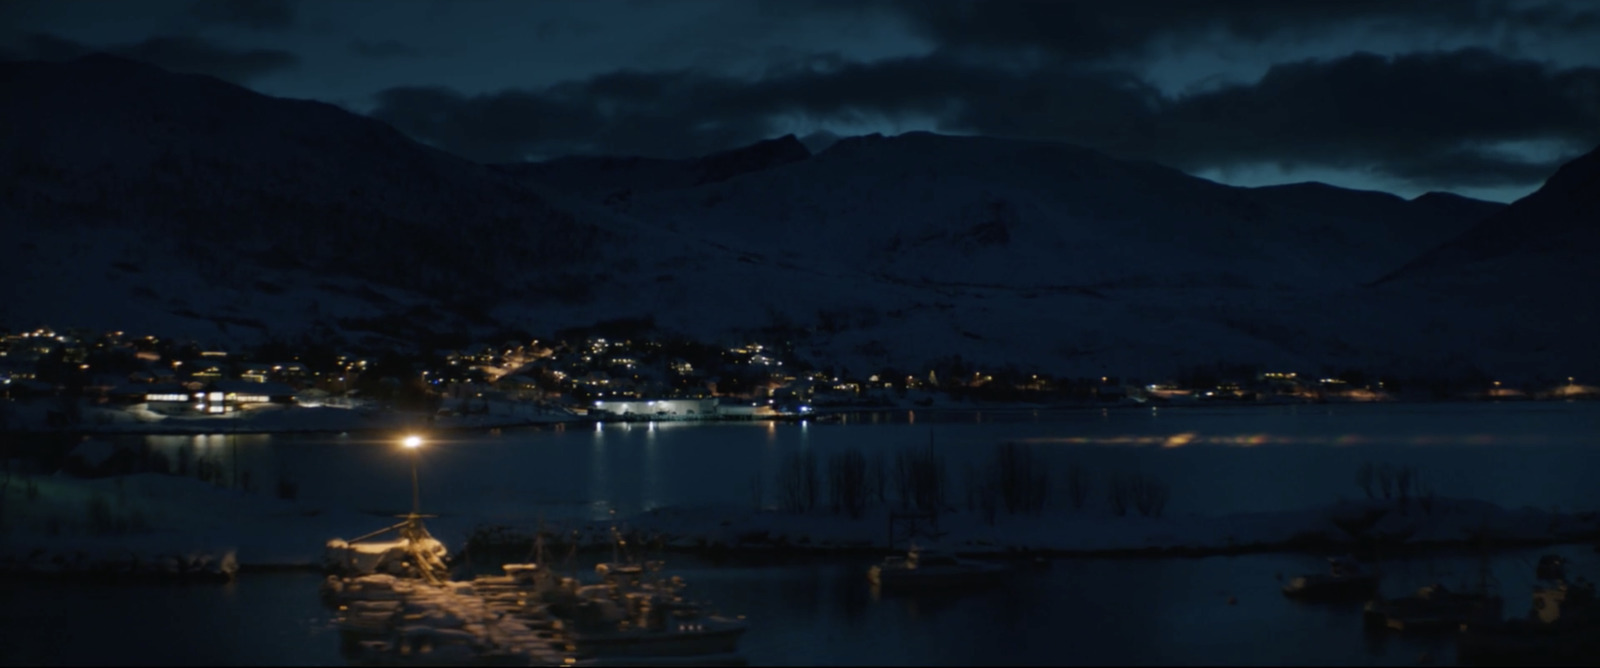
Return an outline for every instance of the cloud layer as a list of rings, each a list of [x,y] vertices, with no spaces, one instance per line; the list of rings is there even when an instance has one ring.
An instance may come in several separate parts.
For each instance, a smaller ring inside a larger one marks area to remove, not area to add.
[[[418,139],[483,162],[503,162],[584,153],[688,157],[794,132],[819,147],[835,135],[920,129],[1068,142],[1206,174],[1346,174],[1363,187],[1527,192],[1559,163],[1600,143],[1600,4],[1585,0],[1105,0],[686,0],[672,5],[621,0],[542,3],[326,0],[151,0],[146,10],[111,1],[84,12],[44,0],[0,2],[0,21],[18,32],[0,36],[0,57],[63,59],[100,51],[265,88],[269,92],[363,107]]]
[[[876,119],[928,119],[941,131],[1060,141],[1094,147],[1125,158],[1153,160],[1189,170],[1265,163],[1367,170],[1421,186],[1524,184],[1544,179],[1562,158],[1600,144],[1600,68],[1558,68],[1477,48],[1386,57],[1368,53],[1275,65],[1260,81],[1170,98],[1131,74],[1058,62],[1023,70],[962,57],[950,52],[862,64],[822,56],[773,68],[756,82],[691,72],[618,72],[538,90],[509,90],[470,98],[442,88],[403,87],[382,91],[374,115],[425,141],[480,161],[497,162],[577,152],[686,157],[768,137],[800,121],[818,128],[869,123]],[[1506,147],[1535,142],[1562,147],[1562,154],[1534,160]]]
[[[189,36],[153,37],[134,43],[95,48],[57,36],[41,33],[27,34],[10,48],[16,53],[8,54],[9,58],[59,61],[75,59],[93,53],[102,52],[148,63],[176,72],[205,74],[236,83],[244,83],[265,75],[296,68],[300,62],[299,57],[289,51],[273,49],[233,49],[201,38]]]

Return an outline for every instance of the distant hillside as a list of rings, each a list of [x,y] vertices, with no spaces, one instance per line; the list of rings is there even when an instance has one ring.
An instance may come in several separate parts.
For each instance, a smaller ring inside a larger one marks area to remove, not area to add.
[[[1429,197],[1410,202],[1391,195],[1350,191],[1318,184],[1249,189],[1224,186],[1157,165],[1119,161],[1087,149],[1049,143],[918,133],[889,138],[875,136],[844,139],[814,157],[768,164],[724,180],[697,183],[680,167],[674,179],[638,177],[630,198],[620,199],[612,189],[591,192],[596,201],[638,220],[747,251],[768,254],[799,265],[863,270],[899,281],[1025,287],[1330,286],[1368,282],[1470,226],[1497,205],[1456,198],[1451,206]],[[575,159],[547,163],[543,178],[564,187],[582,174]],[[533,181],[542,176],[526,167],[519,173]],[[797,157],[804,149],[787,137]]]
[[[492,167],[525,182],[550,186],[571,192],[600,197],[608,203],[625,202],[634,195],[664,190],[687,188],[726,181],[731,178],[810,158],[811,152],[791,134],[780,138],[758,142],[752,145],[686,160],[656,159],[637,157],[569,156],[544,162],[503,164]]]
[[[519,286],[517,271],[531,266],[568,268],[592,260],[604,233],[545,202],[493,170],[416,143],[384,124],[323,103],[272,98],[206,76],[175,74],[106,55],[66,63],[0,62],[0,204],[22,220],[53,226],[136,228],[153,240],[177,245],[191,261],[211,266],[217,280],[227,280],[231,266],[242,260],[364,278],[435,294],[448,294],[467,282],[491,298]]]
[[[1385,280],[1424,280],[1428,277],[1491,267],[1532,272],[1524,275],[1510,274],[1496,276],[1497,280],[1524,281],[1561,279],[1578,280],[1600,277],[1600,269],[1591,261],[1600,250],[1600,147],[1565,165],[1540,189],[1480,222],[1456,237],[1409,263]]]
[[[711,337],[734,331],[784,332],[820,355],[871,368],[916,365],[927,359],[961,353],[968,359],[1101,373],[1164,373],[1185,364],[1243,361],[1301,367],[1360,363],[1373,349],[1355,350],[1284,308],[1357,288],[1464,230],[1503,206],[1438,193],[1409,201],[1390,195],[1309,184],[1251,189],[1220,185],[1153,164],[1123,162],[1090,150],[1058,144],[912,133],[900,137],[851,137],[810,158],[786,161],[706,184],[693,179],[687,163],[568,159],[519,168],[519,176],[574,195],[654,233],[671,233],[693,246],[727,253],[738,264],[700,259],[660,260],[654,280],[591,308],[617,316],[650,311],[665,325]],[[610,165],[604,179],[575,165]]]
[[[1410,348],[1467,359],[1493,360],[1482,365],[1498,375],[1593,378],[1600,375],[1600,356],[1593,342],[1600,326],[1600,268],[1593,259],[1600,255],[1600,152],[1599,148],[1563,166],[1544,186],[1403,266],[1361,294],[1359,309],[1387,305],[1387,312],[1404,314],[1374,321],[1383,343],[1393,348]]]
[[[1242,189],[1061,144],[918,133],[846,138],[814,156],[791,136],[692,160],[568,158],[537,164],[482,166],[421,145],[379,122],[321,103],[270,98],[206,77],[177,75],[115,58],[93,57],[70,63],[0,63],[0,211],[13,252],[0,270],[13,295],[0,302],[0,326],[91,326],[229,342],[308,334],[397,344],[430,332],[484,332],[503,327],[544,334],[614,318],[650,318],[663,330],[721,342],[757,340],[788,346],[821,363],[856,369],[917,369],[939,360],[1085,376],[1161,377],[1195,364],[1247,363],[1309,371],[1402,363],[1496,370],[1569,367],[1592,360],[1590,314],[1565,296],[1570,280],[1592,287],[1594,155],[1564,169],[1545,189],[1509,208],[1435,192],[1413,200],[1312,184]]]

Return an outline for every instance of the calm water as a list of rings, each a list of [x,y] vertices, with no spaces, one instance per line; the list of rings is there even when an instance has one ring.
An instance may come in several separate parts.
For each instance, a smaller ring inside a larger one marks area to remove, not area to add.
[[[746,615],[753,625],[740,646],[752,665],[1153,665],[1414,665],[1424,653],[1441,665],[1455,662],[1454,642],[1447,637],[1408,637],[1362,630],[1359,605],[1300,604],[1282,598],[1276,577],[1322,567],[1314,559],[1286,554],[1199,559],[1057,560],[1049,570],[1023,573],[1003,587],[962,596],[875,598],[864,578],[867,561],[826,560],[774,565],[705,562],[674,556],[668,570],[685,577],[693,597],[713,603],[721,613]],[[318,575],[261,573],[224,587],[73,586],[8,583],[0,594],[1,662],[7,665],[307,665],[343,663],[329,613],[317,603]],[[1386,563],[1386,593],[1402,593],[1432,581],[1455,587],[1477,572],[1477,557],[1443,556]],[[1491,561],[1511,613],[1525,613],[1536,551],[1498,553]],[[1593,551],[1564,547],[1575,574],[1600,572]]]
[[[1600,403],[1543,403],[1134,410],[877,415],[837,424],[602,425],[452,436],[429,444],[420,455],[421,493],[425,509],[447,516],[499,517],[526,522],[539,515],[601,516],[612,506],[624,513],[663,505],[752,504],[750,479],[763,475],[767,490],[783,457],[806,449],[822,455],[848,448],[887,452],[929,444],[949,459],[952,479],[1002,441],[1032,442],[1057,470],[1078,462],[1102,482],[1113,471],[1142,471],[1172,485],[1169,515],[1304,508],[1362,495],[1353,478],[1362,461],[1416,466],[1436,493],[1487,499],[1505,505],[1600,509]],[[952,599],[873,598],[864,581],[865,561],[829,560],[778,565],[710,564],[675,556],[668,566],[724,612],[746,614],[754,625],[742,646],[757,665],[846,664],[1413,664],[1424,651],[1440,664],[1454,661],[1453,643],[1364,634],[1358,608],[1297,605],[1281,598],[1275,576],[1322,568],[1315,560],[1289,554],[1186,560],[1069,560],[990,592]],[[312,574],[261,574],[226,587],[104,587],[6,582],[0,591],[0,664],[324,664],[342,661]],[[265,490],[281,475],[300,483],[299,500],[311,506],[397,512],[409,504],[409,459],[392,438],[213,436],[144,438],[172,458],[182,449],[238,466]],[[1454,584],[1476,568],[1471,557],[1440,558],[1390,563],[1389,594],[1436,580]],[[1493,563],[1513,613],[1525,611],[1534,553],[1501,553]],[[1568,549],[1579,574],[1600,575],[1592,550]]]
[[[856,417],[848,424],[822,423],[609,424],[454,435],[421,451],[421,495],[430,511],[527,519],[536,514],[603,516],[611,506],[624,514],[665,505],[752,504],[751,480],[761,475],[771,505],[774,475],[786,455],[807,449],[825,455],[850,447],[890,457],[900,448],[932,445],[948,459],[951,483],[959,486],[965,464],[983,462],[993,445],[1006,441],[1032,442],[1059,472],[1070,462],[1085,465],[1102,485],[1113,471],[1142,471],[1171,485],[1170,514],[1213,514],[1306,508],[1363,495],[1354,476],[1363,461],[1418,467],[1423,481],[1441,496],[1472,496],[1512,507],[1600,508],[1600,487],[1591,483],[1600,466],[1600,403],[1353,405],[1200,409],[974,412],[931,417],[926,412]],[[394,441],[361,436],[176,436],[146,438],[172,456],[185,446],[230,462],[235,455],[263,489],[280,473],[300,483],[300,500],[315,505],[401,512],[410,500],[409,459]]]

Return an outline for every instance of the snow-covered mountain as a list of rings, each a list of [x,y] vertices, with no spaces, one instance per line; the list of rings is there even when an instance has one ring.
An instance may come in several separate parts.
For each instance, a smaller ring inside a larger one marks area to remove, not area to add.
[[[1409,202],[1388,194],[1350,191],[1316,183],[1254,189],[1225,186],[1153,164],[1120,161],[1087,149],[1058,144],[914,132],[891,138],[872,136],[845,139],[807,160],[794,140],[793,158],[715,181],[695,181],[694,165],[655,161],[625,174],[615,167],[642,163],[608,160],[610,178],[602,190],[584,191],[616,211],[691,236],[817,268],[865,270],[901,282],[1021,287],[1196,286],[1322,286],[1367,282],[1463,230],[1496,205],[1435,196]],[[560,168],[578,163],[567,159],[517,171],[524,178],[574,190]]]
[[[555,298],[580,291],[610,233],[549,204],[494,170],[419,144],[381,123],[323,103],[267,97],[209,77],[175,74],[107,55],[64,63],[0,62],[0,205],[12,245],[22,250],[4,270],[10,286],[30,285],[7,302],[14,315],[58,322],[80,318],[97,327],[126,321],[131,313],[199,313],[205,321],[225,314],[237,323],[274,323],[294,314],[339,318],[371,314],[337,305],[355,300],[383,310],[413,303],[381,296],[381,286],[485,308],[507,294]],[[416,320],[441,317],[419,310]]]
[[[647,286],[639,303],[619,294],[609,303],[638,311],[654,307],[658,322],[701,333],[782,325],[808,326],[818,352],[866,366],[915,366],[930,358],[961,352],[967,359],[1071,369],[1084,374],[1160,374],[1185,364],[1248,362],[1306,368],[1330,363],[1360,365],[1363,357],[1333,354],[1349,344],[1324,341],[1311,323],[1280,307],[1358,288],[1462,231],[1502,206],[1435,192],[1413,200],[1310,183],[1257,189],[1228,187],[1153,164],[1119,161],[1086,149],[1049,143],[912,133],[844,139],[816,156],[770,164],[715,182],[697,182],[690,162],[611,160],[612,165],[649,164],[650,170],[612,170],[604,188],[563,190],[655,232],[669,231],[707,247],[735,252],[743,267],[689,262],[657,277],[673,283]],[[517,173],[537,188],[538,171],[516,166]]]
[[[1432,342],[1410,335],[1427,303],[1460,292],[1448,282],[1411,280],[1417,257],[1522,210],[1436,193],[1412,200],[1315,184],[1242,189],[1061,144],[918,133],[845,139],[814,156],[790,136],[693,160],[566,158],[538,164],[482,166],[416,143],[379,122],[321,103],[270,98],[206,77],[178,75],[114,58],[90,57],[73,63],[0,63],[0,208],[14,257],[0,272],[14,294],[0,306],[0,324],[122,328],[224,341],[299,334],[405,336],[421,331],[480,331],[501,327],[541,333],[618,317],[650,316],[664,329],[724,342],[759,337],[792,341],[801,353],[856,369],[912,368],[955,354],[981,365],[1010,364],[1065,374],[1158,377],[1186,365],[1222,362],[1316,369],[1409,359],[1418,346],[1472,352],[1472,337],[1447,333]],[[1461,274],[1446,262],[1439,276]],[[1404,265],[1397,277],[1369,286]]]
[[[1600,318],[1600,267],[1594,260],[1600,253],[1600,152],[1599,148],[1563,166],[1544,186],[1389,274],[1362,295],[1363,308],[1388,307],[1405,315],[1387,318],[1386,338],[1392,342],[1421,339],[1412,345],[1446,351],[1458,358],[1486,359],[1485,368],[1496,376],[1593,377],[1600,374],[1600,356],[1594,343]]]
[[[635,194],[691,187],[725,181],[734,177],[809,158],[812,153],[792,134],[780,138],[758,142],[748,146],[687,160],[656,159],[639,157],[573,156],[542,162],[503,164],[494,167],[523,181],[555,187],[571,192],[600,197],[608,203],[624,203]]]

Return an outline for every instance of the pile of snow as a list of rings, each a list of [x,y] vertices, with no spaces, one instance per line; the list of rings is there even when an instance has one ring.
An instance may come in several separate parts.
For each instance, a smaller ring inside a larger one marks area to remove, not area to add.
[[[412,540],[406,539],[387,541],[352,543],[339,539],[331,539],[325,544],[324,561],[324,570],[335,573],[354,575],[385,574],[399,576],[408,576],[416,571],[411,565],[413,550]],[[431,537],[419,539],[416,548],[427,559],[442,569],[448,551],[440,541]]]

